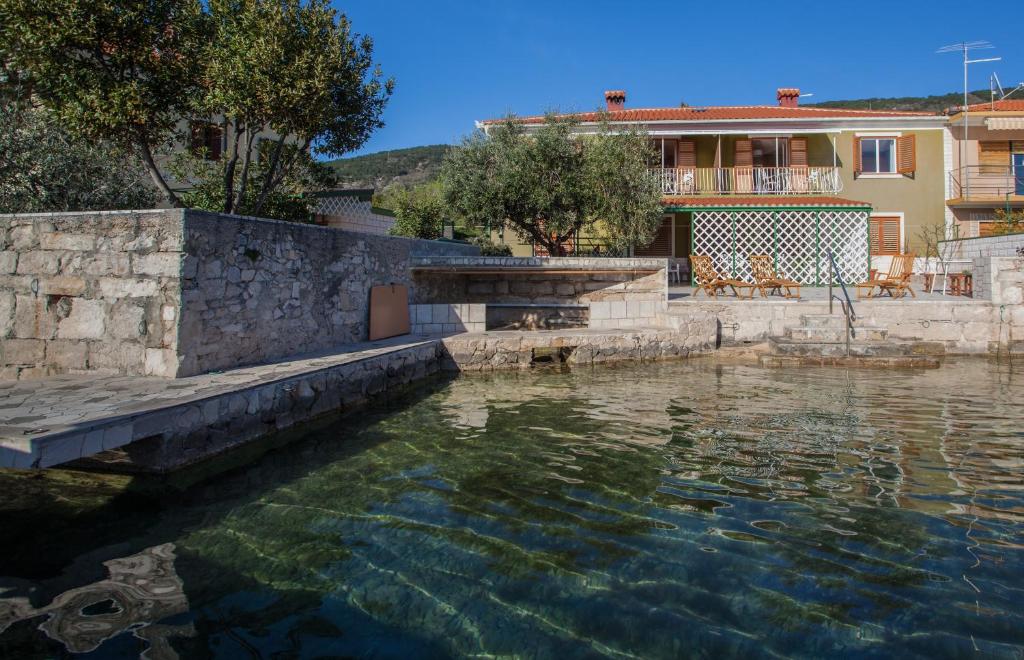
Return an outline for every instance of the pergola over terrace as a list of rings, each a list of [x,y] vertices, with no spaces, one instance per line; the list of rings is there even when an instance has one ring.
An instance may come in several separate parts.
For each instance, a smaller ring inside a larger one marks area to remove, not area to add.
[[[839,273],[846,283],[866,280],[870,269],[869,230],[870,204],[834,197],[748,197],[730,196],[725,197],[667,197],[663,201],[667,212],[689,212],[692,216],[689,254],[710,255],[719,271],[736,278],[748,280],[752,278],[748,257],[757,254],[773,255],[777,271],[806,285],[827,285],[829,269],[828,252],[833,252]]]

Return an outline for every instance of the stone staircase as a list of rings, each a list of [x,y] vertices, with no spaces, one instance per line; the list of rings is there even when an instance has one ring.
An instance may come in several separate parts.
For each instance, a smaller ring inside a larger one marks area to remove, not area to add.
[[[760,361],[763,366],[787,366],[807,364],[831,364],[839,366],[939,366],[935,355],[937,347],[919,342],[904,342],[887,339],[887,329],[855,322],[848,349],[846,339],[846,320],[843,314],[807,314],[800,317],[800,325],[786,328],[783,337],[769,339],[769,354],[761,356]]]

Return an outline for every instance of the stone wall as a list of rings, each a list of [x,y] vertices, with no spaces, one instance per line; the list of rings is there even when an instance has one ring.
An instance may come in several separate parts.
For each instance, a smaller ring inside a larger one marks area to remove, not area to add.
[[[191,211],[187,214],[184,246],[190,273],[182,281],[183,308],[179,341],[180,366],[177,375],[195,374],[320,350],[368,339],[368,302],[370,287],[388,284],[412,285],[408,267],[412,256],[477,253],[478,249],[470,245],[354,233],[311,225],[233,217]]]
[[[568,330],[560,332],[488,332],[484,334],[462,334],[442,339],[445,356],[442,366],[447,370],[468,371],[487,371],[499,369],[525,369],[537,364],[539,358],[574,365],[590,365],[609,362],[628,361],[643,362],[682,358],[714,350],[716,339],[715,319],[711,316],[705,315],[671,329],[652,328],[633,331]]]
[[[486,328],[486,304],[410,304],[410,320],[412,334],[428,336],[433,335],[451,334],[463,332],[483,332]]]
[[[262,362],[367,339],[369,287],[380,284],[412,284],[407,265],[414,256],[478,254],[477,248],[463,244],[360,234],[316,226],[187,210],[0,216],[0,378],[37,378],[58,373],[81,373],[183,376]]]
[[[473,258],[418,258],[414,260],[414,276],[415,304],[464,304],[589,305],[589,327],[608,329],[652,326],[667,303],[667,261],[663,259],[477,257]]]
[[[985,257],[1010,257],[1017,256],[1017,250],[1024,247],[1024,232],[1004,235],[961,239],[953,241],[956,245],[954,256],[959,259],[968,260]]]
[[[182,211],[123,212],[0,216],[0,379],[43,377],[55,373],[145,374],[173,375],[174,365],[164,354],[176,348],[182,260]]]

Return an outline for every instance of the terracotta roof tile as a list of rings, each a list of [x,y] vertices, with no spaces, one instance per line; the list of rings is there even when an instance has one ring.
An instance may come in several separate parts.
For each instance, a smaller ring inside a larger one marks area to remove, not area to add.
[[[714,207],[827,207],[871,207],[870,203],[829,196],[740,196],[699,197],[686,197],[674,196],[662,198],[662,205],[667,206]]]
[[[612,111],[607,113],[595,112],[569,113],[561,116],[572,116],[583,122],[599,121],[605,113],[610,121],[638,122],[651,121],[697,121],[722,120],[779,119],[859,118],[938,116],[934,113],[922,112],[878,111],[832,108],[802,107],[786,107],[774,105],[750,105],[740,106],[677,107],[661,108],[634,108]],[[543,123],[545,116],[517,117],[520,122],[531,124]],[[484,124],[500,124],[505,119],[490,119],[482,122]]]
[[[1007,99],[998,101],[973,104],[968,106],[969,112],[1001,112],[1005,111],[1009,112],[1020,111],[1024,111],[1024,99]],[[950,112],[956,113],[961,111],[962,107],[958,106]]]

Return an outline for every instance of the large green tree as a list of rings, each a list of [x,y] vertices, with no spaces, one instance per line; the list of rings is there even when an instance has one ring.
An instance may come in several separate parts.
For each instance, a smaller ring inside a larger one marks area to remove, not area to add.
[[[565,242],[599,223],[603,237],[615,250],[651,242],[663,216],[659,188],[649,169],[653,153],[649,137],[638,131],[613,132],[604,124],[594,134],[578,134],[576,120],[550,115],[542,125],[533,129],[512,117],[491,129],[489,134],[478,132],[465,139],[459,148],[447,153],[440,176],[444,196],[451,209],[475,224],[507,223],[523,239],[543,246],[551,254],[561,254]]]
[[[205,176],[216,176],[221,186],[219,210],[259,214],[282,183],[306,176],[296,171],[309,166],[311,154],[338,156],[361,146],[381,123],[381,115],[392,91],[393,80],[385,80],[372,59],[372,40],[352,33],[348,19],[331,8],[327,0],[1,0],[0,5],[0,62],[31,86],[33,95],[53,111],[74,135],[93,140],[110,140],[134,148],[147,166],[155,183],[172,204],[181,204],[152,157],[160,146],[189,141],[189,135],[174,134],[182,119],[216,122],[225,129],[227,149],[215,174],[195,163],[189,183],[209,188]],[[270,148],[258,144],[257,136],[271,136]]]
[[[0,103],[0,213],[52,212],[151,208],[158,197],[140,160],[132,153],[121,147],[107,143],[95,143],[73,139],[58,120],[45,110],[15,102]]]
[[[201,61],[195,56],[206,40],[199,0],[1,0],[0,5],[0,62],[5,70],[4,85],[16,80],[37,101],[53,113],[72,137],[98,143],[105,141],[134,150],[144,163],[155,185],[172,204],[178,202],[157,166],[153,153],[169,141],[176,122],[191,111],[190,102],[199,91]]]

